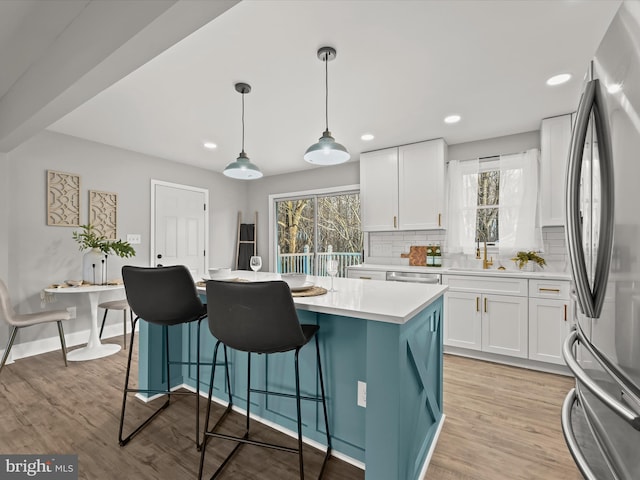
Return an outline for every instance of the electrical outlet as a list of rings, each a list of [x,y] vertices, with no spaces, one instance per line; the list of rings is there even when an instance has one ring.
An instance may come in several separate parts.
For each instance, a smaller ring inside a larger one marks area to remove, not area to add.
[[[69,314],[71,319],[75,319],[76,317],[76,307],[74,306],[71,307],[67,307],[66,311],[67,310]]]
[[[357,405],[361,407],[365,407],[366,409],[366,389],[367,385],[366,382],[358,381],[357,384]]]
[[[137,244],[141,244],[141,235],[139,234],[127,234],[127,242],[132,245]]]

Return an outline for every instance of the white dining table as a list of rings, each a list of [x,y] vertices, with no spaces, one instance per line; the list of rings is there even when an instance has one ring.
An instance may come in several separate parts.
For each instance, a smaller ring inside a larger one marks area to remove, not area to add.
[[[85,361],[105,357],[117,353],[122,347],[117,344],[102,344],[99,337],[98,320],[98,309],[100,294],[107,291],[111,291],[124,290],[124,285],[90,285],[86,286],[82,286],[58,288],[45,288],[45,292],[57,295],[87,295],[90,303],[91,319],[89,338],[86,346],[81,348],[70,351],[67,355],[68,361]]]

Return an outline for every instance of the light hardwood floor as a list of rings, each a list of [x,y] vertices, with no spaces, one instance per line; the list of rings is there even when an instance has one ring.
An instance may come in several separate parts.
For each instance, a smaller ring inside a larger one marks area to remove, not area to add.
[[[447,418],[427,474],[428,480],[583,480],[564,443],[560,424],[561,404],[574,382],[572,378],[459,357],[446,354],[444,380],[444,411]]]
[[[191,395],[178,397],[172,405],[125,447],[118,447],[117,436],[126,351],[103,359],[69,364],[65,369],[59,351],[19,360],[5,368],[0,375],[0,453],[74,453],[79,455],[79,478],[89,480],[116,479],[187,479],[196,477],[199,455],[193,443],[194,399]],[[445,357],[445,411],[447,419],[426,478],[430,480],[489,480],[550,479],[577,480],[581,478],[563,442],[559,421],[561,401],[573,382],[568,378],[450,356]],[[297,478],[297,461],[294,455],[245,446],[226,470],[223,479],[289,480]],[[364,472],[332,457],[323,478],[335,480],[363,480]],[[261,439],[295,444],[294,440],[254,422],[255,431]],[[306,472],[313,479],[317,473],[321,455],[311,447],[305,450]],[[212,472],[229,446],[208,449],[207,471]],[[229,425],[230,430],[238,426],[244,419],[234,414]],[[143,415],[148,406],[137,405],[131,413]],[[118,343],[121,339],[115,338],[108,341]]]

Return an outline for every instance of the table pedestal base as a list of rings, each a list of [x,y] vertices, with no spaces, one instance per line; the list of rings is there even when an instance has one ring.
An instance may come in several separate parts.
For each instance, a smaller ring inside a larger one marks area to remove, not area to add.
[[[67,357],[67,361],[85,361],[105,357],[116,353],[121,350],[121,346],[116,344],[99,344],[91,347],[84,347],[68,352]]]

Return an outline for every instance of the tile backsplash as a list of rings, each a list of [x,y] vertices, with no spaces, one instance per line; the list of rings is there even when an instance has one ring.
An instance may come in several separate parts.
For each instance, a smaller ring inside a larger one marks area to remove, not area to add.
[[[443,266],[450,266],[454,264],[460,264],[467,267],[466,263],[475,261],[475,256],[454,255],[448,255],[446,248],[446,230],[422,230],[418,231],[371,232],[365,237],[369,240],[365,250],[365,262],[374,264],[407,265],[410,261],[406,258],[401,258],[400,254],[409,253],[411,245],[419,245],[440,244],[443,248]],[[547,269],[551,271],[568,271],[568,258],[563,226],[557,227],[544,227],[542,231],[544,250],[543,256],[547,263]],[[513,263],[507,257],[503,258],[492,255],[506,266]]]

